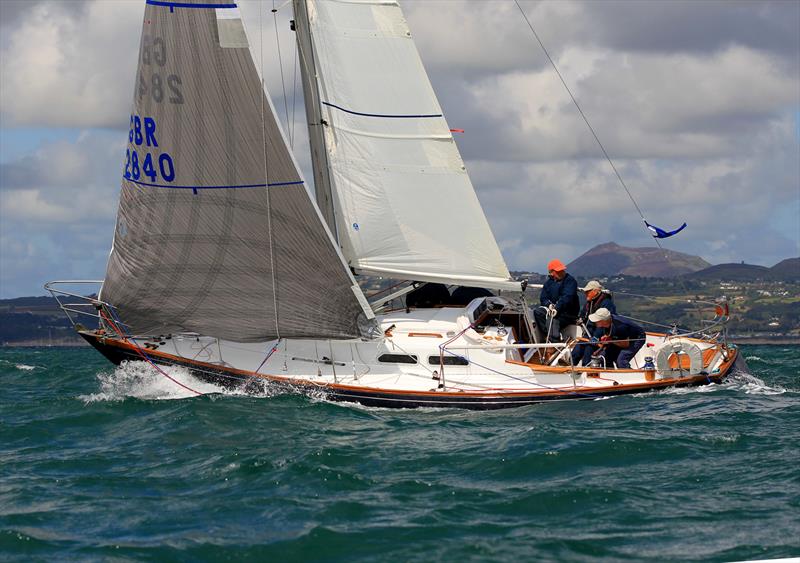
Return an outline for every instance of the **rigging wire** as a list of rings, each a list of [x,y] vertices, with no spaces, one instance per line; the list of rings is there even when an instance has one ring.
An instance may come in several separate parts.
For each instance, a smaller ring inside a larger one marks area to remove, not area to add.
[[[551,65],[555,71],[562,84],[568,93],[571,99],[587,126],[618,179],[643,221],[645,218],[643,213],[624,181],[622,177],[599,138],[566,82],[551,56],[533,27],[529,19],[523,9],[520,5],[518,0],[514,0],[515,3]]]
[[[264,38],[263,21],[263,16],[264,8],[262,0],[259,11],[260,46],[261,80],[261,110],[262,132],[265,184],[266,184],[267,224],[269,247],[272,288],[275,327],[277,339],[281,339],[279,324],[278,295],[277,297],[278,290],[276,282],[272,224],[272,216],[271,201],[269,183],[268,160],[267,140],[265,114],[266,89],[265,82]]]
[[[646,229],[646,222],[645,217],[642,211],[605,148],[599,137],[578,102],[564,78],[533,26],[530,20],[520,4],[518,0],[513,0],[519,10],[532,33],[557,75],[579,113],[615,174],[620,184],[623,188],[640,216]],[[669,267],[675,269],[669,257],[666,250],[658,239],[654,239],[656,244],[662,252],[663,258]],[[682,278],[678,275],[677,278],[687,295],[691,293]],[[701,314],[699,307],[690,300],[695,307],[697,314]]]

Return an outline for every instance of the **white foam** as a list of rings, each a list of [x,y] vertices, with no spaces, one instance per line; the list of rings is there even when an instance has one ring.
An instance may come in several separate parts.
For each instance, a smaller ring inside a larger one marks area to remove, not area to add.
[[[725,433],[720,433],[708,434],[700,436],[700,439],[706,442],[720,444],[730,444],[738,442],[741,437],[741,434],[734,432],[729,432]]]
[[[107,401],[119,401],[129,398],[152,400],[180,399],[198,396],[192,390],[202,394],[218,393],[222,391],[219,387],[200,381],[192,376],[187,368],[175,366],[161,366],[157,369],[149,363],[141,361],[124,362],[112,372],[101,372],[96,376],[100,384],[100,392],[79,397],[86,402]],[[181,387],[176,381],[190,389]]]
[[[0,364],[5,365],[14,365],[15,369],[26,371],[30,371],[36,369],[41,369],[41,366],[37,366],[24,364],[20,363],[18,364],[8,360],[4,359],[0,359]]]
[[[658,391],[662,394],[679,395],[683,395],[701,393],[709,393],[718,391],[724,388],[724,384],[711,383],[703,385],[687,387],[671,387]]]
[[[260,398],[268,398],[286,392],[265,380],[253,380],[244,385],[232,389],[228,389],[202,381],[192,376],[188,368],[177,366],[161,366],[157,369],[146,361],[125,361],[112,372],[102,372],[96,375],[101,387],[99,392],[79,397],[86,402],[107,401],[120,401],[130,398],[149,400],[168,400],[190,398],[198,395],[192,391],[211,396],[242,396]]]
[[[730,388],[741,390],[747,394],[764,395],[776,395],[786,393],[786,389],[782,387],[772,387],[765,384],[763,380],[750,373],[741,371],[737,371],[726,379],[726,385]]]

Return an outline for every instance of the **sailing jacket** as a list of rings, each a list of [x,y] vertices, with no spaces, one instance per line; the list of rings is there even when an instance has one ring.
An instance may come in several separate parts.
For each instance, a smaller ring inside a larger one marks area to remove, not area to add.
[[[550,275],[544,284],[540,294],[540,304],[546,307],[552,303],[558,312],[557,317],[562,326],[575,323],[579,312],[580,306],[577,291],[577,282],[569,273],[565,273],[564,279],[557,281]]]
[[[616,314],[616,308],[611,293],[604,290],[601,293],[599,297],[593,300],[586,300],[580,312],[579,317],[583,322],[589,335],[593,334],[595,327],[594,323],[588,321],[589,316],[601,308],[605,308],[613,314]]]
[[[632,345],[638,342],[644,343],[646,336],[644,329],[639,325],[629,320],[612,313],[612,324],[609,328],[595,327],[592,337],[599,338],[608,335],[612,341],[621,341],[630,340]],[[619,346],[623,348],[628,346]]]

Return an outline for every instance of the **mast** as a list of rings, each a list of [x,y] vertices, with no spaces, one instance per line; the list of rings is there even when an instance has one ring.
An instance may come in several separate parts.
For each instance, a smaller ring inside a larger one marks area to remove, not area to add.
[[[309,136],[316,200],[323,217],[338,243],[339,237],[335,215],[327,151],[325,144],[325,133],[324,129],[327,124],[322,118],[317,72],[306,0],[293,0],[294,20],[294,29],[297,41]]]

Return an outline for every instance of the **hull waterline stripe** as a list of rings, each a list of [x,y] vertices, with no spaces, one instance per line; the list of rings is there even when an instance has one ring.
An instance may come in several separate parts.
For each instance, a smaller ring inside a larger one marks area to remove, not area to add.
[[[149,187],[173,189],[189,189],[193,190],[194,194],[197,194],[197,190],[218,189],[245,189],[254,188],[275,187],[297,185],[301,185],[304,183],[302,180],[289,182],[283,182],[259,184],[241,185],[211,186],[194,186],[170,185],[147,183],[134,180],[123,177],[123,181],[127,181],[142,187]]]
[[[322,104],[326,106],[331,107],[350,114],[367,117],[388,118],[438,118],[443,117],[443,114],[425,114],[413,115],[391,114],[376,114],[353,111],[331,103],[322,101]]]
[[[176,2],[165,0],[146,0],[146,4],[163,7],[169,7],[172,12],[176,8],[191,8],[200,9],[223,8],[236,8],[238,4],[234,3],[216,4],[207,3],[199,4],[184,2]]]

